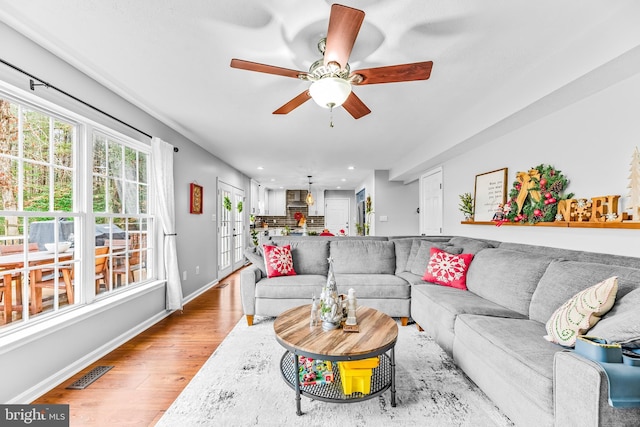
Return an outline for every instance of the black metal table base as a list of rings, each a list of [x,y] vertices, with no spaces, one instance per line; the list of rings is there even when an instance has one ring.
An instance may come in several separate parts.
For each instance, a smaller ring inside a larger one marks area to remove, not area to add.
[[[358,393],[344,394],[339,370],[336,363],[331,363],[335,380],[331,383],[301,386],[298,377],[299,366],[298,359],[293,353],[286,351],[281,358],[280,366],[282,375],[288,385],[296,391],[296,415],[302,415],[301,406],[301,395],[312,399],[335,403],[347,403],[363,401],[379,396],[387,390],[391,389],[391,406],[396,407],[395,366],[395,355],[394,348],[390,348],[389,354],[380,354],[380,362],[378,367],[373,369],[371,380],[371,389],[369,394]]]

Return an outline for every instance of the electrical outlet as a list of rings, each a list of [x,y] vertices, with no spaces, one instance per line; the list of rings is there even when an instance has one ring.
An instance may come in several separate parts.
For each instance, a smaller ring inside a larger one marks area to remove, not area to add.
[[[199,266],[196,266],[195,270],[195,274],[198,275],[199,273]]]
[[[187,271],[185,271],[187,270],[183,271],[183,275],[182,279],[184,280],[187,280]]]

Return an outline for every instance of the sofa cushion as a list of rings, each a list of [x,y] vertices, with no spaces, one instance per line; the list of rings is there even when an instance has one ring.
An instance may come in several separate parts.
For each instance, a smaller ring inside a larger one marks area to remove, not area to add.
[[[549,266],[540,280],[531,300],[529,318],[544,323],[549,319],[553,312],[572,296],[592,285],[613,276],[618,276],[618,290],[616,299],[620,300],[623,296],[640,286],[640,269],[586,262],[555,260]]]
[[[617,277],[614,276],[579,292],[569,299],[554,312],[546,324],[547,335],[543,336],[548,341],[568,347],[574,347],[577,336],[584,334],[599,321],[601,316],[608,312],[613,306],[618,288]]]
[[[430,284],[430,283],[423,280],[422,279],[421,275],[417,275],[410,272],[404,271],[405,272],[396,273],[397,276],[402,278],[408,282],[408,283],[413,285],[414,284],[419,285]]]
[[[264,261],[264,258],[261,252],[258,252],[258,247],[250,247],[245,250],[244,254],[247,259],[255,266],[259,269],[261,273],[261,277],[267,277],[267,273]]]
[[[463,290],[467,290],[466,283],[466,277],[469,266],[474,256],[473,254],[463,254],[455,255],[434,247],[430,249],[431,256],[426,270],[422,278],[423,280],[435,283],[440,285],[452,287]]]
[[[399,239],[393,241],[395,250],[396,262],[396,268],[395,273],[398,274],[402,272],[406,271],[407,266],[407,262],[411,251],[414,239],[410,239]]]
[[[358,299],[365,298],[383,298],[396,299],[394,298],[406,299],[410,298],[411,292],[409,283],[399,277],[392,274],[357,274],[335,273],[336,283],[339,294],[347,294],[349,289],[353,288]]]
[[[269,278],[281,276],[288,276],[297,275],[293,265],[293,259],[291,253],[291,249],[289,245],[281,246],[267,245],[263,245],[265,266],[267,273],[267,277]]]
[[[512,382],[513,388],[521,392],[524,399],[541,408],[553,408],[553,358],[559,347],[540,338],[545,331],[544,323],[526,319],[503,318],[468,314],[462,314],[457,317],[455,328],[454,361],[463,367],[468,376],[473,380],[476,376],[474,369],[483,370],[477,373],[480,377],[493,374]],[[486,366],[475,366],[465,360],[466,352],[474,352],[469,358],[474,361],[479,354]],[[495,394],[488,390],[489,395]],[[491,372],[486,372],[488,366]]]
[[[480,296],[524,315],[529,316],[529,306],[532,295],[540,279],[553,259],[544,255],[530,254],[523,256],[522,252],[494,248],[482,250],[476,253],[467,273],[467,288]]]
[[[514,250],[531,253],[541,254],[552,257],[572,261],[576,261],[627,267],[638,268],[638,258],[626,256],[599,253],[558,248],[524,244],[516,243],[504,242],[499,244],[499,248],[503,249]]]
[[[307,299],[311,303],[313,294],[318,298],[326,281],[326,276],[307,274],[309,275],[282,276],[271,278],[265,278],[256,283],[255,294],[255,298],[280,299]]]
[[[280,238],[276,243],[278,246],[289,245],[291,249],[294,267],[297,274],[302,275],[306,274],[327,275],[328,271],[329,241],[322,239],[317,240],[301,239],[292,239],[288,240]]]
[[[457,315],[470,313],[489,316],[521,318],[525,316],[482,298],[470,292],[466,292],[455,288],[439,286],[424,281],[423,284],[412,285],[411,290],[411,315],[430,336],[446,351],[451,354],[453,350],[454,326]]]
[[[416,255],[411,265],[407,265],[407,270],[414,274],[420,275],[424,275],[430,262],[432,255],[431,250],[434,248],[441,249],[451,254],[459,254],[462,252],[462,248],[456,247],[446,243],[437,243],[425,240],[421,241]]]
[[[638,288],[620,297],[620,289],[613,308],[589,331],[589,335],[603,338],[612,343],[620,343],[627,347],[634,348],[640,348],[640,317],[638,314],[638,307],[640,307],[640,288]]]
[[[421,241],[418,239],[413,239],[412,242],[411,248],[405,265],[403,271],[410,271],[414,261],[417,255],[421,245]]]
[[[462,252],[475,254],[484,249],[493,247],[493,245],[488,242],[482,240],[464,237],[453,237],[449,242],[451,245],[462,248]]]
[[[393,275],[395,271],[395,252],[394,243],[389,241],[361,240],[342,240],[338,239],[330,242],[330,255],[334,261],[334,272],[339,273],[362,274],[389,274]]]

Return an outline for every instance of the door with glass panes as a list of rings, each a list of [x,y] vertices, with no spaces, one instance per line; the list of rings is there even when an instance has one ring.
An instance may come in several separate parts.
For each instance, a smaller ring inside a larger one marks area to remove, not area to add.
[[[218,180],[219,213],[218,211],[219,225],[218,231],[219,241],[218,247],[219,257],[219,278],[223,277],[240,268],[244,263],[244,217],[245,213],[244,200],[244,191]]]

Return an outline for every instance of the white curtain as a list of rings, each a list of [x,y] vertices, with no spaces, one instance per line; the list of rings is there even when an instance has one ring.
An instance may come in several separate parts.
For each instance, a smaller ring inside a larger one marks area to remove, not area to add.
[[[152,150],[153,180],[155,192],[157,218],[161,226],[160,241],[158,248],[159,259],[164,261],[164,268],[159,268],[158,277],[166,280],[166,310],[178,310],[183,308],[182,300],[183,298],[177,257],[175,223],[174,192],[173,158],[174,154],[173,146],[157,137],[153,137],[151,143]]]

